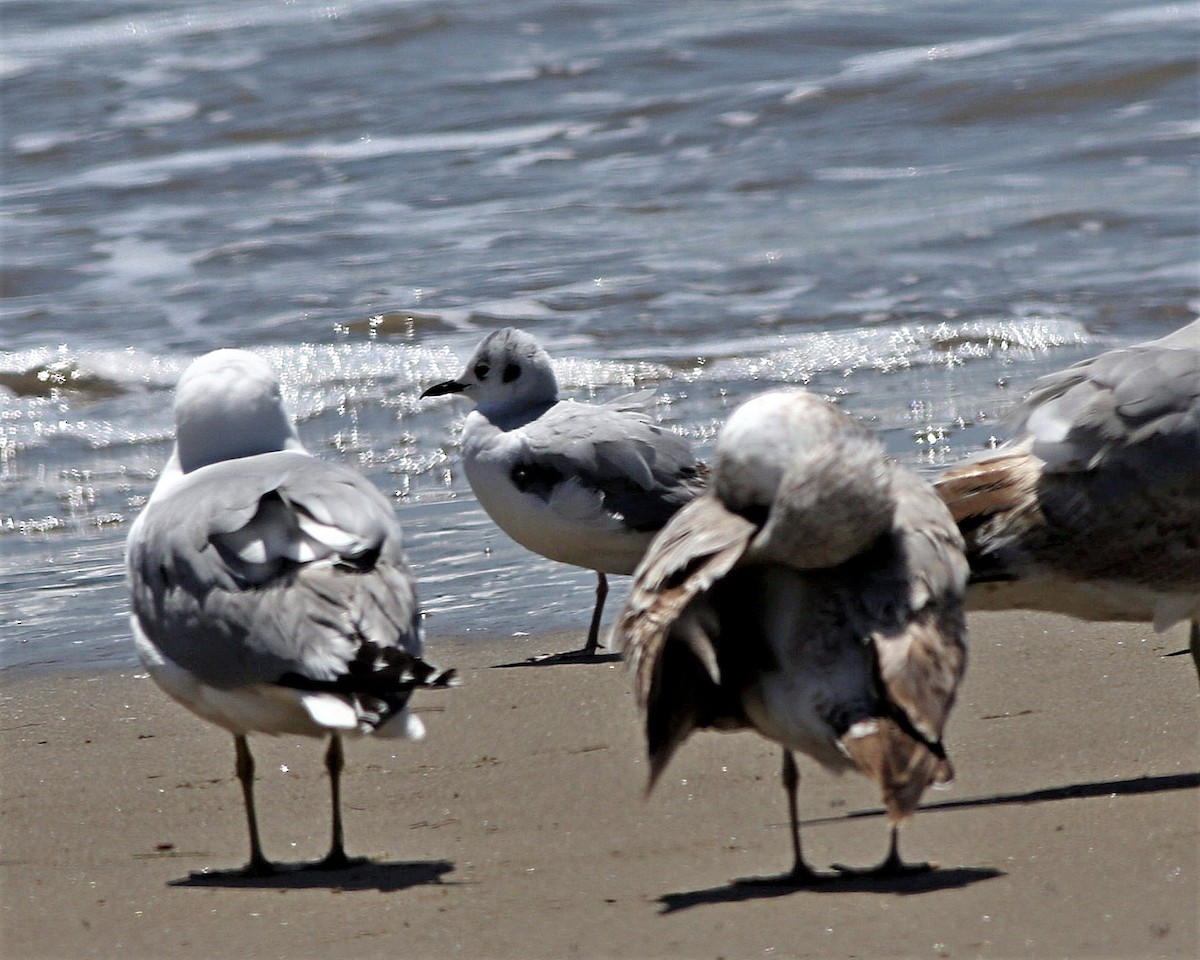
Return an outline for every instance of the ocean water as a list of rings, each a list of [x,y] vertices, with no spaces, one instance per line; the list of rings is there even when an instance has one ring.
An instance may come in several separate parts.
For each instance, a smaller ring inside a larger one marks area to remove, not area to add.
[[[440,636],[489,638],[587,626],[594,575],[537,558],[506,539],[477,507],[457,461],[461,400],[418,401],[422,388],[457,373],[482,334],[514,324],[538,334],[556,360],[565,394],[590,401],[653,387],[655,415],[706,453],[730,408],[768,385],[803,382],[878,428],[893,453],[929,476],[1004,437],[1002,417],[1038,375],[1113,346],[1161,335],[1195,317],[1198,308],[1197,3],[866,0],[638,2],[355,0],[349,2],[2,0],[0,25],[0,668],[93,670],[133,664],[122,563],[124,538],[171,448],[171,386],[191,358],[221,345],[256,349],[276,365],[305,442],[320,455],[355,465],[393,497],[419,581],[431,648]],[[627,582],[616,578],[608,612],[615,614]]]

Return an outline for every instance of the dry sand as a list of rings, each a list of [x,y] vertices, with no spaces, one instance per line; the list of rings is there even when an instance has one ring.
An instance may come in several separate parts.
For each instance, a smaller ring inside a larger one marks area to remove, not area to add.
[[[432,642],[434,659],[462,669],[463,686],[419,699],[430,735],[422,743],[351,741],[344,784],[347,846],[374,862],[339,874],[311,872],[252,882],[190,873],[239,866],[247,850],[231,737],[190,715],[138,675],[8,677],[0,688],[3,776],[0,952],[5,958],[502,957],[1197,957],[1200,837],[1200,715],[1196,674],[1187,656],[1165,656],[1187,645],[1182,627],[1158,637],[1140,626],[1082,624],[1051,616],[991,614],[972,619],[972,661],[947,738],[959,775],[952,789],[927,793],[925,807],[904,830],[902,851],[942,862],[940,871],[903,881],[831,883],[813,890],[737,886],[735,878],[784,870],[790,858],[778,749],[753,734],[699,734],[685,745],[651,799],[642,798],[646,767],[628,679],[620,663],[492,669],[495,664],[573,645],[579,638],[549,636],[477,646]],[[319,742],[257,737],[260,817],[268,856],[291,862],[320,856],[327,842],[328,798]],[[801,807],[807,856],[814,865],[873,862],[884,853],[887,829],[872,788],[862,777],[835,778],[802,760]]]

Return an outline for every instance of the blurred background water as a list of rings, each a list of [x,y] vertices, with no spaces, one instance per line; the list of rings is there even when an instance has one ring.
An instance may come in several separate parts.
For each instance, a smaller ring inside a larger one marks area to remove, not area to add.
[[[1197,315],[1197,47],[1198,3],[867,0],[636,2],[629,0],[349,0],[340,3],[204,0],[0,0],[0,253],[0,664],[7,670],[130,665],[122,542],[170,450],[172,385],[191,358],[220,345],[254,348],[275,364],[309,448],[358,467],[394,498],[420,582],[429,639],[586,628],[594,576],[529,555],[496,530],[474,502],[456,457],[461,400],[417,401],[421,388],[457,373],[481,335],[501,325],[521,325],[539,336],[555,358],[566,395],[604,400],[636,388],[656,388],[655,415],[707,453],[730,407],[769,384],[806,383],[879,429],[893,453],[929,476],[1005,435],[1000,419],[1038,375],[1112,346],[1162,335]],[[627,581],[617,580],[608,612],[615,613]]]

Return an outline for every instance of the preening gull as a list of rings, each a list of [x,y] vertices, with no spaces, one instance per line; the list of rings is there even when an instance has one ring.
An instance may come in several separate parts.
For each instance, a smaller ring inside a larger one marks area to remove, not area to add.
[[[683,438],[661,427],[625,398],[597,405],[559,399],[559,388],[549,355],[532,335],[512,327],[486,335],[458,378],[436,384],[423,392],[422,398],[461,393],[475,404],[462,429],[462,453],[465,472],[478,501],[496,524],[517,543],[550,559],[594,570],[598,578],[595,606],[583,655],[591,655],[598,649],[601,618],[608,588],[606,574],[632,574],[654,534],[682,506],[704,488],[707,472]]]
[[[935,484],[964,534],[972,570],[968,609],[1038,609],[1090,620],[1150,621],[1158,631],[1190,618],[1190,651],[1200,673],[1200,323],[1199,319],[1161,339],[1112,350],[1040,379],[1013,416],[1013,440],[971,462],[947,471]]]
[[[352,865],[344,851],[340,799],[343,735],[420,738],[425,731],[407,707],[414,688],[447,686],[453,676],[424,661],[415,584],[402,548],[401,530],[388,499],[352,469],[321,461],[305,451],[285,411],[273,371],[261,357],[240,350],[217,350],[194,361],[180,378],[175,397],[176,447],[127,540],[127,565],[132,597],[131,628],[141,661],[160,686],[183,706],[233,734],[249,830],[250,859],[243,872],[262,876],[275,870],[261,849],[253,793],[254,764],[246,736],[252,732],[330,737],[326,758],[332,794],[332,843],[327,857],[312,866],[329,869]]]
[[[928,484],[886,456],[875,434],[829,403],[798,388],[761,393],[735,410],[718,437],[711,489],[681,509],[654,540],[635,574],[633,588],[614,628],[635,678],[636,697],[645,722],[652,788],[674,752],[695,729],[752,729],[781,745],[791,824],[794,866],[778,881],[801,884],[827,878],[809,868],[801,854],[795,750],[833,771],[856,769],[878,783],[892,825],[889,855],[879,866],[866,871],[837,867],[843,873],[886,875],[931,869],[929,864],[905,864],[899,857],[897,825],[914,812],[927,785],[949,781],[953,772],[942,745],[943,730],[965,667],[963,596],[968,571],[961,540],[948,512]]]

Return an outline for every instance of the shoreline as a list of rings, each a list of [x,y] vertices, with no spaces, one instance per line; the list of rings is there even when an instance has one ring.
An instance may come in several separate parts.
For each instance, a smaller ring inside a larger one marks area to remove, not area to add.
[[[218,875],[245,862],[248,847],[230,737],[173,703],[138,669],[87,675],[66,671],[0,677],[3,776],[0,951],[6,957],[567,957],[906,956],[921,957],[1194,956],[1200,939],[1195,908],[1200,899],[1200,699],[1184,626],[1158,636],[1141,624],[1086,624],[1048,614],[972,613],[968,672],[946,738],[959,777],[948,790],[931,790],[900,838],[906,857],[941,861],[934,873],[898,881],[838,881],[810,889],[747,887],[731,880],[785,870],[790,861],[785,795],[779,784],[779,749],[756,734],[699,733],[683,746],[651,798],[643,798],[647,765],[629,678],[620,662],[496,667],[579,646],[577,631],[504,638],[429,639],[429,659],[459,669],[463,686],[413,699],[429,733],[423,742],[347,740],[343,803],[348,853],[372,858],[351,871],[291,873],[252,882]],[[328,791],[319,741],[251,737],[258,768],[259,820],[268,857],[287,863],[320,857],[328,844]],[[875,863],[886,850],[887,827],[874,787],[861,776],[834,777],[801,757],[800,805],[806,856],[814,866]]]

